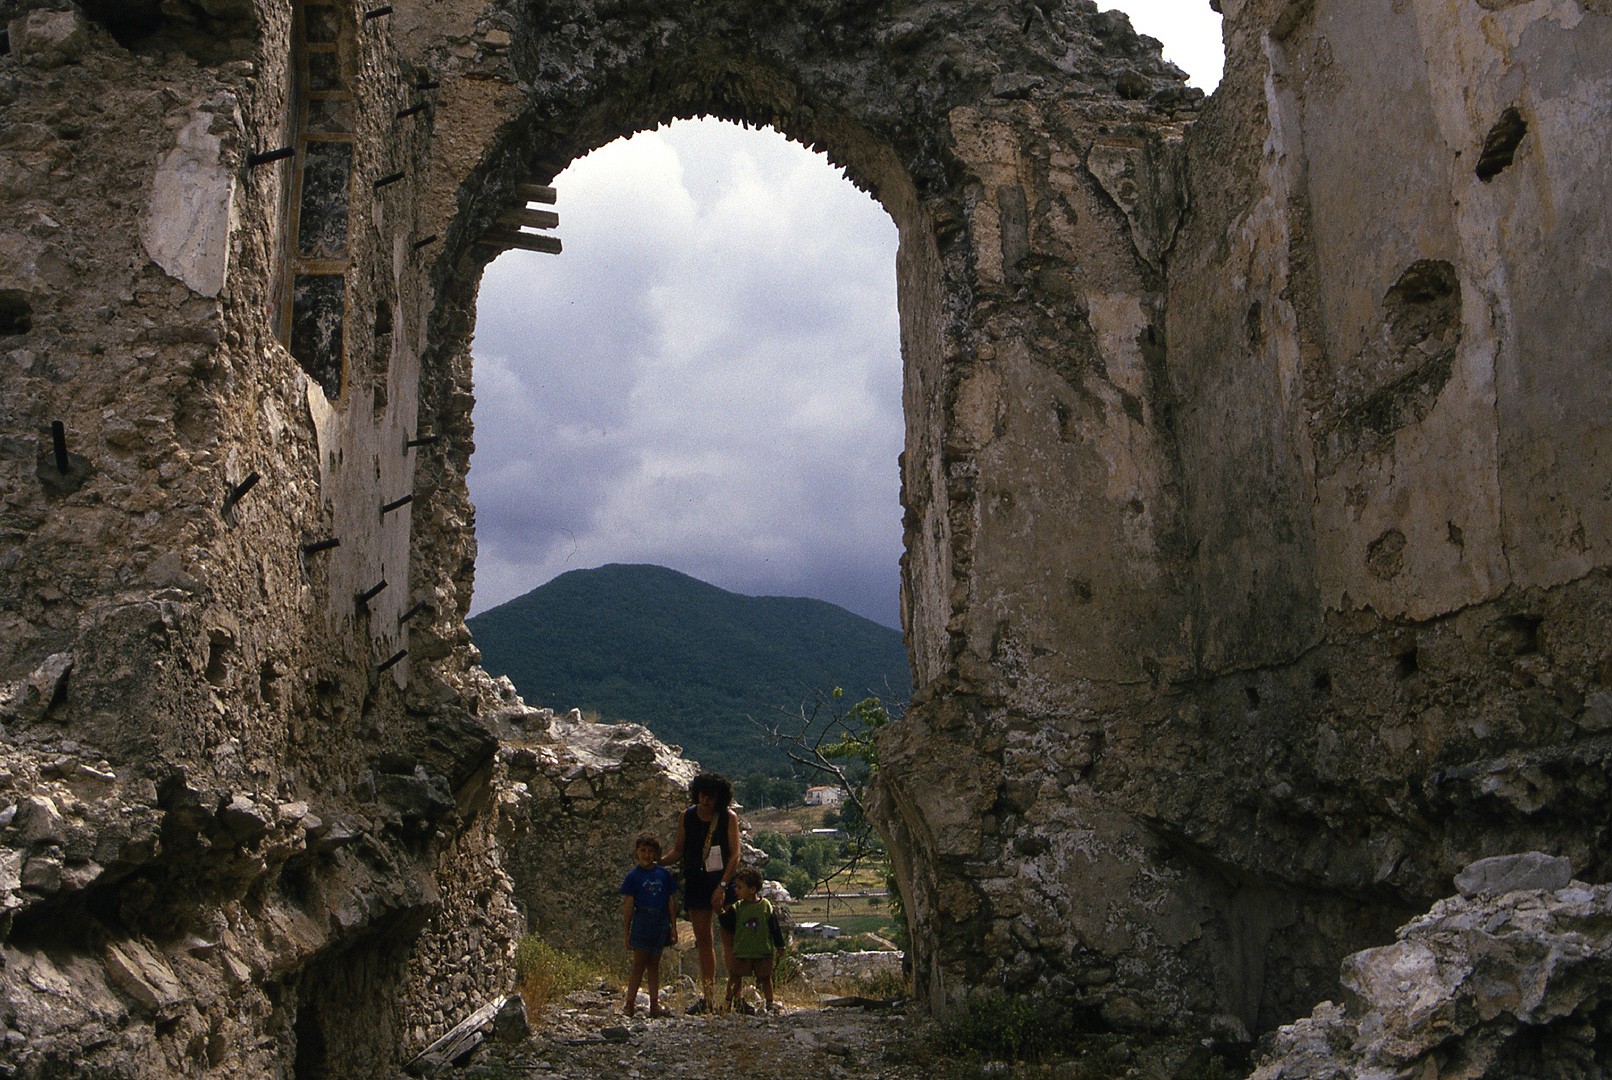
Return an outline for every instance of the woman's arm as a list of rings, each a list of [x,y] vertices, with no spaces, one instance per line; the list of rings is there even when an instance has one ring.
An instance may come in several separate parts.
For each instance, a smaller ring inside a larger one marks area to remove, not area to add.
[[[731,854],[723,872],[723,884],[731,883],[742,859],[742,849],[739,824],[737,815],[730,810],[728,816],[729,849]]]
[[[727,826],[730,856],[722,872],[720,880],[713,893],[713,910],[723,911],[725,886],[731,882],[742,858],[742,850],[740,842],[740,833],[737,815],[730,810],[727,813]]]
[[[675,840],[672,850],[659,860],[659,865],[668,866],[676,864],[682,857],[685,845],[685,837],[684,816],[680,813],[677,820],[677,826]]]

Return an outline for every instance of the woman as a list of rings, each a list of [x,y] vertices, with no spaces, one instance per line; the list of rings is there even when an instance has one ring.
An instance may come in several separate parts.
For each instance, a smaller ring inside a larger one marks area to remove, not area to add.
[[[694,933],[702,978],[703,998],[690,1012],[710,1011],[714,1006],[715,984],[715,960],[712,929],[713,912],[720,913],[735,900],[733,881],[741,859],[740,831],[737,816],[731,811],[732,785],[725,777],[716,773],[701,773],[690,783],[689,794],[693,804],[680,816],[673,848],[660,860],[661,866],[682,862],[685,904]],[[734,968],[732,926],[722,926],[725,963],[730,973]]]

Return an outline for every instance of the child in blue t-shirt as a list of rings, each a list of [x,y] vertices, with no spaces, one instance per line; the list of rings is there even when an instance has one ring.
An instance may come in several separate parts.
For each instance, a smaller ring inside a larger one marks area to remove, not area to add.
[[[635,841],[634,849],[637,866],[629,872],[618,892],[624,896],[623,921],[626,944],[633,957],[623,1013],[628,1017],[634,1014],[640,983],[647,972],[651,1018],[665,1015],[657,1003],[660,987],[659,966],[661,950],[667,945],[676,943],[676,905],[677,883],[669,871],[658,865],[661,854],[661,844],[653,834],[644,834]]]

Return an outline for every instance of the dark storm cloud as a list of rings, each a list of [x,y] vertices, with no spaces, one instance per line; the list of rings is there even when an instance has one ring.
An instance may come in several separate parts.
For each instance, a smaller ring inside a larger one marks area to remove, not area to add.
[[[480,544],[475,610],[504,601],[568,569],[618,562],[658,562],[739,592],[823,597],[886,623],[896,622],[900,533],[896,458],[901,445],[900,368],[894,297],[894,225],[820,158],[772,134],[707,123],[650,133],[581,160],[557,180],[566,254],[557,259],[513,253],[490,267],[481,292],[475,348],[477,449],[470,478]]]

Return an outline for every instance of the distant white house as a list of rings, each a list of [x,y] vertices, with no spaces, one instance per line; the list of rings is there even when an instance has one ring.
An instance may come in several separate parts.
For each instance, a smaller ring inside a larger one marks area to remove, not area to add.
[[[841,933],[840,928],[831,924],[819,922],[799,922],[794,925],[794,931],[797,936],[812,937],[823,939],[834,939],[839,937]]]
[[[808,806],[837,806],[841,804],[844,798],[844,791],[838,785],[815,785],[808,788],[804,794],[804,803]]]

